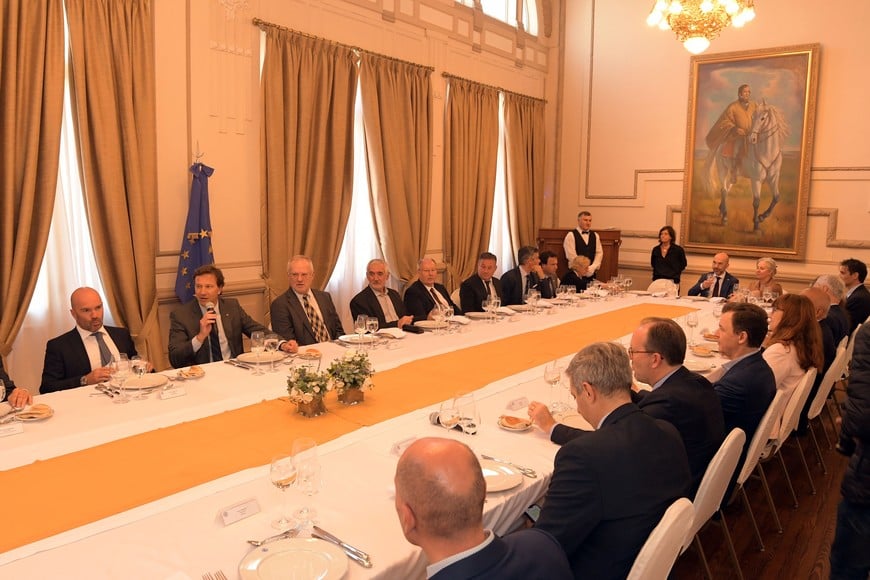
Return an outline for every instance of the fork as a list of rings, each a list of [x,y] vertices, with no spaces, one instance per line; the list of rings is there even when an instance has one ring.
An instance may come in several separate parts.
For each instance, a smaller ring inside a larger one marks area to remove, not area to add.
[[[223,570],[218,570],[215,575],[216,580],[228,580],[226,575],[221,571]]]
[[[523,475],[530,478],[537,478],[538,476],[535,470],[531,468],[516,464],[516,463],[484,454],[481,454],[481,458],[502,463],[509,465],[517,469]]]

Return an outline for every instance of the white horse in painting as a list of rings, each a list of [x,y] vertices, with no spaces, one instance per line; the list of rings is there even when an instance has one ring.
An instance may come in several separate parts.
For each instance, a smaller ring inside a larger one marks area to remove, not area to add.
[[[780,197],[779,187],[780,171],[782,163],[782,145],[789,132],[787,121],[781,111],[774,106],[763,101],[758,104],[754,115],[746,149],[737,176],[731,173],[731,160],[721,154],[722,145],[710,151],[707,160],[707,191],[720,193],[721,199],[719,208],[722,224],[728,224],[727,195],[740,176],[750,179],[753,200],[753,226],[755,231],[760,230],[760,224],[770,216]],[[762,183],[767,183],[771,196],[770,206],[759,214]]]

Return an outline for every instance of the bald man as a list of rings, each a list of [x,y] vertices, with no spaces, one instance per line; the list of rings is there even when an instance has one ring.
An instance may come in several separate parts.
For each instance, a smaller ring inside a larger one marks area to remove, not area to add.
[[[138,354],[130,334],[125,328],[103,326],[103,302],[98,292],[92,288],[82,287],[73,292],[70,299],[71,306],[70,313],[76,323],[76,328],[47,342],[40,392],[45,393],[95,384],[110,380],[109,363],[123,353],[131,359]]]
[[[530,578],[571,579],[572,575],[565,555],[560,546],[550,534],[538,529],[523,530],[498,539],[492,531],[483,529],[482,514],[486,491],[482,470],[477,458],[468,446],[455,440],[442,438],[424,438],[413,443],[404,453],[398,463],[395,476],[395,508],[404,535],[411,544],[421,547],[428,561],[426,577],[435,580],[467,578],[509,580],[526,580]]]
[[[717,297],[727,298],[733,293],[734,287],[740,281],[735,277],[726,271],[730,263],[730,258],[727,253],[721,252],[714,255],[712,262],[712,270],[701,275],[695,285],[690,288],[688,292],[688,296],[703,296],[712,298]]]

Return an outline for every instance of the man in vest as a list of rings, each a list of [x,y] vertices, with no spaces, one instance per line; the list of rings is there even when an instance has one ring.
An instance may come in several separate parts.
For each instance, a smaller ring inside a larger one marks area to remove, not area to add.
[[[577,215],[578,227],[566,235],[563,245],[568,264],[571,264],[574,258],[579,255],[587,257],[591,263],[586,274],[586,278],[592,278],[601,266],[603,258],[603,248],[600,240],[596,233],[591,231],[592,219],[591,213],[587,211],[582,211]]]

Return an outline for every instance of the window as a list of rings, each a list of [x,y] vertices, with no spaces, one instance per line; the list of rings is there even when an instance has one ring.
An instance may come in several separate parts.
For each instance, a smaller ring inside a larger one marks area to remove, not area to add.
[[[517,0],[480,0],[481,9],[484,14],[518,28],[517,5]],[[521,0],[522,14],[522,21],[525,32],[537,37],[538,31],[538,25],[536,0]],[[475,0],[457,0],[458,3],[474,8]]]

